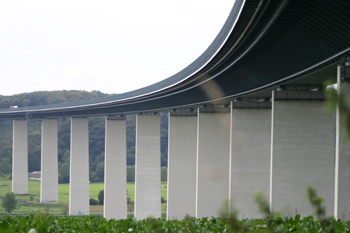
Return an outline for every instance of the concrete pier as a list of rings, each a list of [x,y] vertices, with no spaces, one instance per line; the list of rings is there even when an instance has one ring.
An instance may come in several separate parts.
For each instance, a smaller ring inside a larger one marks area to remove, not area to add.
[[[196,193],[197,197],[196,202],[196,218],[209,217],[215,217],[219,216],[219,210],[227,199],[229,199],[229,188],[230,138],[230,108],[198,108],[197,135],[197,176]]]
[[[136,219],[139,220],[144,219],[151,216],[157,218],[161,217],[161,192],[160,187],[161,183],[160,176],[160,116],[157,114],[153,115],[136,115],[136,139],[135,158],[136,162],[135,177],[135,206],[134,210]]]
[[[258,192],[262,191],[266,197],[269,197],[270,191],[270,167],[271,121],[271,109],[266,109],[262,108],[258,109],[232,109],[232,127],[231,162],[231,195],[232,205],[240,211],[239,216],[241,218],[261,218],[262,216],[254,199],[254,195]]]
[[[28,194],[28,141],[27,124],[27,120],[13,120],[13,138],[12,161],[12,192],[15,194]]]
[[[106,117],[105,126],[105,166],[104,189],[104,218],[109,219],[127,219],[127,198],[126,175],[126,120],[125,116],[116,116],[114,117]]]
[[[334,146],[334,116],[325,112],[324,102],[317,100],[310,101],[282,100],[273,100],[272,106],[273,110],[272,125],[272,147],[271,156],[273,165],[271,170],[272,174],[272,207],[274,211],[290,210],[292,214],[299,213],[302,217],[311,215],[314,211],[305,197],[307,184],[310,184],[318,190],[318,194],[325,199],[325,206],[328,211],[328,215],[332,215],[331,211],[334,206],[334,173],[335,169]]]
[[[167,215],[167,219],[176,219],[180,220],[184,218],[184,215],[195,216],[196,198],[196,170],[197,148],[197,112],[169,112],[168,147],[168,172]]]
[[[57,119],[42,119],[42,125],[41,148],[41,178],[40,201],[41,203],[56,204],[58,203],[58,152],[57,129]]]
[[[88,128],[88,118],[71,118],[71,135],[70,158],[70,185],[69,208],[69,215],[90,215],[89,204],[89,151]]]
[[[350,172],[349,164],[350,146],[350,142],[348,138],[345,138],[346,129],[345,116],[337,106],[336,113],[336,158],[335,181],[335,188],[334,211],[334,217],[339,219],[350,220]],[[337,89],[339,95],[340,93],[346,102],[347,106],[350,106],[350,81],[342,82],[340,78],[340,65],[338,68],[338,84]]]

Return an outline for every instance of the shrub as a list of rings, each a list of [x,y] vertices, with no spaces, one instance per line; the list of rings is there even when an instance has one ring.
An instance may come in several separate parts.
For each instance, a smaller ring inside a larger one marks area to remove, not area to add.
[[[96,199],[92,198],[90,198],[90,205],[98,205],[98,201]]]
[[[104,203],[104,190],[101,190],[98,195],[98,201],[100,205],[103,205]]]

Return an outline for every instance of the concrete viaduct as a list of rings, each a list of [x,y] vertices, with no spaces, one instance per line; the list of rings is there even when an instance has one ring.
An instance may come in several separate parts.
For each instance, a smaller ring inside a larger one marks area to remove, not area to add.
[[[161,217],[160,190],[160,139],[159,112],[169,111],[168,206],[167,215],[169,219],[182,219],[186,214],[197,217],[218,216],[218,209],[227,198],[248,218],[260,217],[252,196],[259,191],[263,191],[269,199],[271,208],[279,212],[287,206],[304,216],[310,215],[313,211],[304,197],[306,184],[312,184],[324,198],[328,214],[340,218],[350,219],[350,169],[347,165],[350,146],[343,138],[343,120],[338,108],[331,115],[324,111],[325,94],[323,84],[327,79],[338,84],[338,91],[348,96],[350,87],[347,80],[349,76],[350,36],[350,3],[346,0],[329,1],[311,0],[236,0],[224,26],[214,41],[200,57],[180,72],[158,83],[131,92],[83,102],[0,110],[0,119],[13,119],[13,160],[12,191],[17,194],[28,193],[27,160],[27,119],[42,118],[41,179],[41,202],[58,203],[57,134],[57,117],[71,117],[70,193],[69,214],[89,214],[89,189],[88,116],[105,116],[106,137],[105,148],[105,193],[104,216],[108,219],[113,218],[118,219],[127,217],[126,192],[126,133],[125,114],[136,114],[136,168],[135,217],[140,220],[150,216]]]

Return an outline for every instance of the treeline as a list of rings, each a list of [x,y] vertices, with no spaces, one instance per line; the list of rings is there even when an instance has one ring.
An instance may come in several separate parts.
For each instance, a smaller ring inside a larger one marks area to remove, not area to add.
[[[98,91],[93,91],[89,92],[85,91],[76,91],[78,90],[67,91],[42,91],[27,93],[23,93],[15,95],[10,96],[6,96],[0,95],[0,108],[8,108],[11,106],[16,106],[20,107],[31,106],[45,105],[62,103],[73,102],[91,99],[102,97],[109,95]]]
[[[54,104],[78,101],[102,97],[108,95],[97,91],[88,92],[84,91],[59,91],[47,92],[39,92],[27,93],[10,96],[0,96],[0,107],[8,108],[10,106],[16,105],[20,107],[24,106]],[[104,182],[104,157],[105,135],[105,117],[89,117],[89,152],[90,182]],[[70,143],[70,118],[58,118],[58,157],[59,183],[69,183]],[[30,119],[28,122],[28,172],[41,171],[41,119]],[[12,169],[12,120],[0,120],[0,174],[10,174]],[[128,182],[134,182],[135,149],[136,115],[127,115],[126,123],[127,161],[127,176]],[[168,122],[168,117],[167,113],[161,113],[161,156],[162,176],[162,181],[166,181],[166,175],[163,174],[166,169],[167,163]]]

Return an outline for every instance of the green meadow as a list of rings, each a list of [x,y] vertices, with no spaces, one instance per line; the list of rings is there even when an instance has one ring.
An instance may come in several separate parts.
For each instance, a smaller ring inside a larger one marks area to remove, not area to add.
[[[40,181],[28,180],[28,195],[16,195],[16,199],[20,202],[17,209],[13,211],[14,214],[18,213],[26,213],[24,214],[42,212],[59,213],[66,212],[65,207],[69,202],[69,184],[59,184],[59,204],[40,204]],[[98,193],[104,189],[104,183],[90,183],[89,188],[90,192],[89,193],[91,198],[98,200]],[[12,186],[12,181],[10,180],[0,179],[0,197],[4,196],[7,192],[11,192]],[[132,203],[134,201],[135,183],[127,183],[127,197],[130,197]],[[161,195],[166,201],[167,197],[167,182],[161,184]],[[103,205],[98,205],[96,206],[90,206],[90,213],[103,212]],[[162,212],[166,211],[166,203],[162,203]],[[128,205],[128,211],[133,211],[133,204]],[[0,207],[0,214],[5,212],[4,208]]]

